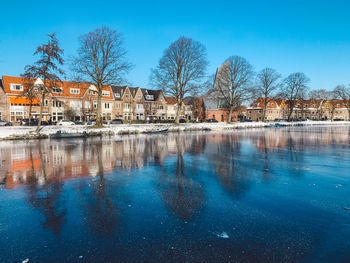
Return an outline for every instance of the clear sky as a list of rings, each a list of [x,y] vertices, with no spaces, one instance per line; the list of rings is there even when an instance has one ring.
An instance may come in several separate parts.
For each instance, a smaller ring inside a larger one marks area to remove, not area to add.
[[[78,46],[78,36],[105,25],[120,32],[124,35],[129,60],[135,66],[127,77],[131,84],[142,87],[149,87],[150,68],[155,67],[165,48],[180,36],[192,37],[206,46],[210,63],[208,74],[215,73],[216,68],[230,55],[239,55],[245,57],[254,67],[257,72],[265,67],[272,67],[279,71],[284,77],[291,73],[299,71],[304,72],[311,80],[310,86],[314,89],[319,88],[331,89],[341,83],[350,84],[350,1],[299,0],[253,1],[224,1],[220,0],[206,1],[179,0],[175,1],[109,1],[105,0],[95,1],[2,1],[0,16],[0,75],[10,75],[17,76],[23,72],[24,66],[34,62],[33,53],[36,47],[47,40],[46,34],[56,31],[67,60],[74,55]]]

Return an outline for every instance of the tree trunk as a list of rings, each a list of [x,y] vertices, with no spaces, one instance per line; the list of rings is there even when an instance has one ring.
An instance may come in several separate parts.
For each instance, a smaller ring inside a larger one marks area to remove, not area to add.
[[[291,119],[292,114],[293,112],[293,108],[290,108],[289,111],[288,117],[288,121],[292,120]]]
[[[32,121],[31,120],[32,106],[32,101],[30,101],[29,114],[29,118],[28,125],[30,126]]]
[[[102,121],[102,85],[100,84],[98,84],[98,90],[97,107],[97,111],[96,126],[98,127],[102,127],[103,122]]]
[[[175,124],[179,124],[180,113],[181,109],[181,101],[180,103],[178,100],[177,105],[175,120]]]
[[[266,103],[265,103],[263,111],[263,119],[262,117],[263,122],[267,121],[265,120],[266,116],[266,110],[267,106]]]
[[[231,123],[232,122],[232,118],[233,108],[235,107],[231,106],[229,111],[229,115],[228,118],[227,123]]]
[[[40,108],[40,112],[39,116],[38,125],[36,131],[38,134],[40,129],[42,119],[43,109],[45,97],[45,93],[43,90],[42,94]]]

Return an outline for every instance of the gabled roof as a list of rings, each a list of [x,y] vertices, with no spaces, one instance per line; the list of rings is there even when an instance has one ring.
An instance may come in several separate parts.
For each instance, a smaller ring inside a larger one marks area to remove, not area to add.
[[[141,88],[141,90],[145,100],[148,101],[157,101],[159,97],[162,92],[161,90],[154,90]],[[147,95],[153,95],[153,99],[148,98]]]
[[[115,100],[122,100],[122,97],[125,91],[128,86],[111,86],[111,89]],[[119,93],[119,97],[117,96]]]
[[[57,86],[57,88],[62,88],[62,92],[52,92],[52,96],[57,97],[82,98],[91,85],[90,83],[84,82],[61,81],[53,83],[51,81],[47,81],[50,86]],[[41,79],[27,79],[20,77],[2,76],[3,86],[5,93],[16,94],[20,95],[24,92],[20,91],[16,91],[10,90],[10,84],[18,84],[23,85],[30,84],[34,84]],[[103,96],[104,99],[113,99],[113,95],[111,93],[111,89],[109,86],[105,86],[101,89],[105,91],[110,91],[110,96]],[[71,93],[70,89],[80,89],[79,94]]]
[[[263,98],[259,98],[253,102],[248,108],[249,109],[263,109],[264,107],[264,100]],[[270,109],[279,109],[281,104],[283,100],[274,99],[270,99],[267,105],[267,108]]]
[[[137,87],[129,87],[130,92],[133,98],[135,98],[137,92],[139,88]]]

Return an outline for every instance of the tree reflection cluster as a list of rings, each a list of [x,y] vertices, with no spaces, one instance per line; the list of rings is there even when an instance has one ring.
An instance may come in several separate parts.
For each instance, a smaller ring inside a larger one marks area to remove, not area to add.
[[[272,129],[215,133],[200,133],[126,136],[121,138],[108,139],[94,138],[86,140],[65,140],[35,141],[28,143],[17,142],[0,146],[0,181],[3,188],[12,189],[20,185],[26,185],[27,201],[43,215],[42,225],[58,235],[66,219],[65,200],[62,196],[66,180],[76,178],[92,176],[94,180],[81,182],[80,193],[85,216],[96,234],[107,235],[120,223],[121,203],[114,198],[116,186],[106,179],[105,175],[122,171],[132,175],[133,169],[142,169],[146,166],[159,167],[158,185],[159,195],[173,214],[182,221],[188,221],[201,211],[205,198],[205,187],[198,176],[194,176],[193,167],[203,166],[198,161],[197,156],[205,157],[217,180],[226,192],[236,198],[243,196],[251,187],[253,179],[259,175],[265,183],[271,180],[270,162],[286,162],[290,165],[303,166],[303,152],[307,149],[312,151],[314,145],[325,144],[340,144],[349,147],[350,127],[334,127],[318,129],[304,128]],[[172,162],[171,166],[164,165],[167,160]]]

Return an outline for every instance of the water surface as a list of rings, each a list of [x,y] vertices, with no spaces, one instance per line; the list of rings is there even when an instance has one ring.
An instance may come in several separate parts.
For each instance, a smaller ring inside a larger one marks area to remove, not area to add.
[[[28,257],[31,262],[350,262],[350,211],[343,208],[350,206],[350,126],[335,127],[309,127],[257,129],[215,133],[207,132],[159,135],[146,135],[88,139],[46,140],[27,142],[1,142],[0,148],[0,262],[21,262]]]

